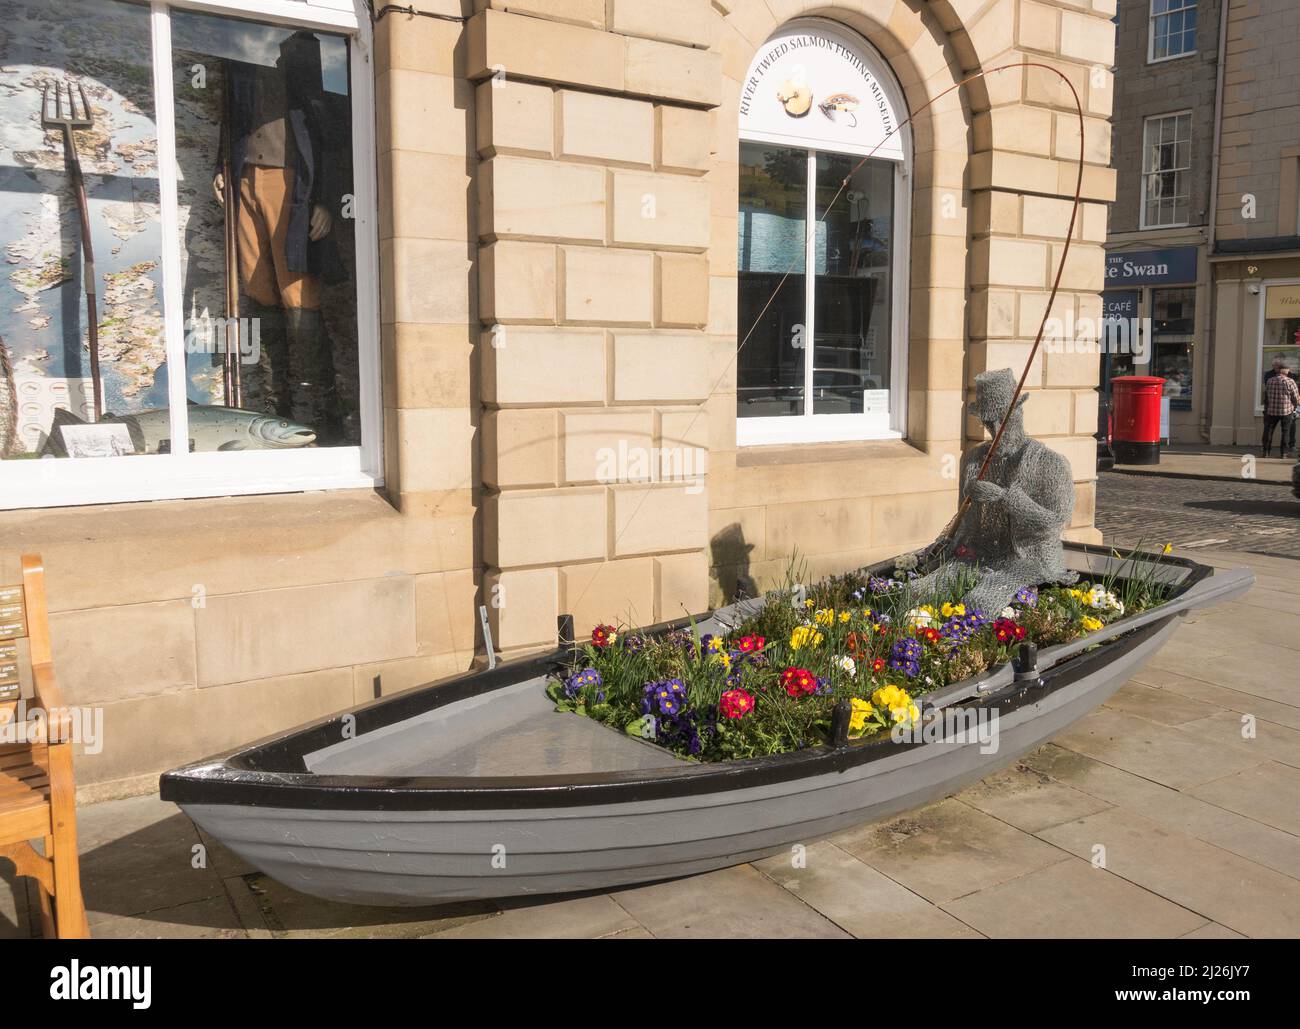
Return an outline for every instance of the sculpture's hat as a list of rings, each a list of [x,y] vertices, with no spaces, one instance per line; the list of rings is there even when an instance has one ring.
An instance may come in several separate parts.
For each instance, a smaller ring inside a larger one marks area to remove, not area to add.
[[[1001,422],[1009,409],[1016,389],[1017,381],[1011,369],[999,369],[978,374],[975,379],[976,393],[975,400],[970,409],[982,422],[996,424]],[[1022,394],[1016,407],[1023,405],[1028,398],[1027,394]]]

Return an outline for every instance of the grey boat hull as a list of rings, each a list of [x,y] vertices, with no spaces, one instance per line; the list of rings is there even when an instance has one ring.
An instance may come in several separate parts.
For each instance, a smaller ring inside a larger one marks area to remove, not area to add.
[[[383,776],[374,764],[384,732],[395,733],[388,751],[401,752],[401,734],[414,735],[428,712],[375,729],[376,737],[337,742],[319,732],[302,749],[302,771],[256,767],[287,761],[283,738],[261,746],[256,760],[226,758],[169,773],[163,779],[163,798],[176,800],[197,824],[254,866],[297,891],[337,901],[385,905],[424,905],[443,901],[529,896],[609,888],[703,872],[787,851],[848,827],[887,817],[949,795],[1045,743],[1107,699],[1170,637],[1179,622],[1176,610],[1102,647],[1095,647],[1048,672],[981,691],[978,683],[947,710],[983,720],[984,733],[945,731],[930,739],[825,748],[751,761],[704,765],[677,761],[661,752],[623,771],[524,776]],[[501,717],[509,696],[536,696],[542,680],[532,675],[499,691],[487,690],[438,710],[454,710],[459,703]],[[1209,576],[1220,581],[1209,602],[1245,591],[1249,575]]]

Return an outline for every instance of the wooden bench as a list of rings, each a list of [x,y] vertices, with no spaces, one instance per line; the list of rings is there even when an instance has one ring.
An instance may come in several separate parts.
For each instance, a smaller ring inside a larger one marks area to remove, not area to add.
[[[87,938],[89,934],[80,884],[75,811],[75,786],[72,762],[72,715],[59,694],[54,678],[42,562],[37,555],[22,556],[22,589],[0,594],[0,648],[26,636],[30,661],[32,696],[26,703],[11,699],[0,701],[0,739],[15,742],[0,742],[0,856],[13,861],[19,874],[37,881],[43,934],[48,938]],[[0,684],[15,677],[1,674],[17,660],[7,654],[13,647],[0,652]],[[43,854],[31,845],[34,840],[43,840]]]

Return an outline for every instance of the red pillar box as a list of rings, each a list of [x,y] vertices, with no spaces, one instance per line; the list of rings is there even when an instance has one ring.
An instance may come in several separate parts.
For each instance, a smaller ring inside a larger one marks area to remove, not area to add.
[[[1112,448],[1117,464],[1144,465],[1159,464],[1160,422],[1162,393],[1165,379],[1160,377],[1138,376],[1122,376],[1111,379],[1113,440]]]

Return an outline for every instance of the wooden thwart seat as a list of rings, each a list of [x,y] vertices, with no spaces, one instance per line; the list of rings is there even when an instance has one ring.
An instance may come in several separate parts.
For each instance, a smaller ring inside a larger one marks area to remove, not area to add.
[[[22,719],[6,737],[17,742],[0,744],[0,857],[12,860],[19,874],[37,880],[42,928],[46,937],[85,938],[89,935],[80,885],[75,812],[75,786],[72,764],[71,715],[54,682],[42,565],[39,556],[25,555],[22,559],[24,617],[32,670],[31,718],[26,707],[13,701],[0,705],[0,725]],[[40,851],[32,845],[33,840],[43,842]]]

